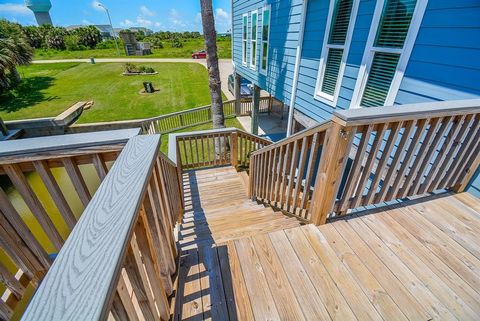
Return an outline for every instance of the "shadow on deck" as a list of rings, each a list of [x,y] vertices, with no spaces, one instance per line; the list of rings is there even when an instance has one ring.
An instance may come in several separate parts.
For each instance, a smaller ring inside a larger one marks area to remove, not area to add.
[[[250,218],[242,218],[243,212],[272,211],[246,199],[241,181],[231,168],[225,168],[220,172],[196,171],[185,175],[186,190],[192,202],[187,206],[179,241],[183,249],[180,259],[177,296],[174,314],[174,320],[440,320],[474,320],[480,318],[480,201],[468,193],[442,195],[424,198],[357,213],[321,226],[282,224],[269,229],[254,229]],[[242,219],[250,225],[249,233],[232,234],[230,238],[223,238],[234,222]],[[225,211],[217,209],[227,196],[232,201]],[[278,213],[270,212],[270,218],[278,219]],[[221,237],[223,242],[215,242]]]

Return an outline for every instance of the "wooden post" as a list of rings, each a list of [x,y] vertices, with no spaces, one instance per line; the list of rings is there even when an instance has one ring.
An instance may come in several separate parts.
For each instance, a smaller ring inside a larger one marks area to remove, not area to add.
[[[339,187],[348,157],[352,142],[355,132],[355,128],[346,128],[335,122],[333,122],[330,128],[326,131],[324,144],[315,183],[310,210],[311,214],[311,222],[316,225],[321,225],[326,223],[327,217],[332,210],[335,202]]]
[[[232,166],[236,168],[238,165],[238,134],[236,131],[231,133],[231,147],[230,145],[231,151],[230,149],[231,155],[231,162]]]
[[[237,73],[235,73],[234,85],[235,99],[235,106],[234,108],[235,112],[235,116],[237,116],[237,117],[241,115],[241,75],[240,75]]]
[[[253,100],[252,104],[251,121],[251,128],[252,134],[257,135],[258,135],[258,120],[259,114],[260,94],[260,89],[261,88],[256,85],[254,85],[253,90]]]
[[[3,120],[0,116],[0,132],[1,132],[3,136],[8,136],[8,130],[4,122],[3,121]]]
[[[271,94],[269,94],[268,109],[268,114],[270,114],[272,110],[273,103],[273,99]]]

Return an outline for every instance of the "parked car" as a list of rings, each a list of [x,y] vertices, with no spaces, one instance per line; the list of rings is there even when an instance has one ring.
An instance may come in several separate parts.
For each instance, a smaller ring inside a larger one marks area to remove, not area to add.
[[[251,97],[253,92],[252,90],[252,86],[251,82],[247,80],[248,79],[242,77],[241,83],[240,90],[241,97]],[[231,74],[228,77],[228,88],[230,92],[234,95],[235,95],[234,82],[234,76],[235,75]]]
[[[205,50],[202,50],[198,51],[192,53],[192,58],[195,59],[205,59],[207,54]]]

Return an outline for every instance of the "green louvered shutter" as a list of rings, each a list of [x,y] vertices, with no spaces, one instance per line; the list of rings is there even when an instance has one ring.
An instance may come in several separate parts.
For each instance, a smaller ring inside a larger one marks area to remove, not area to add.
[[[335,6],[332,18],[332,22],[330,32],[328,43],[331,44],[335,44],[344,45],[346,38],[353,4],[353,0],[335,0]]]
[[[360,105],[364,107],[370,107],[383,106],[390,88],[392,81],[394,77],[400,56],[399,54],[376,52],[374,56],[368,79],[365,88],[363,96]]]
[[[321,89],[323,92],[333,96],[334,95],[338,77],[338,73],[339,71],[343,53],[343,49],[332,49],[334,48],[328,50],[328,56],[325,67],[325,72]]]
[[[337,85],[339,73],[345,46],[353,5],[353,0],[336,0],[334,6],[331,22],[328,40],[326,46],[327,53],[325,62],[323,78],[320,91],[328,95],[334,96]]]
[[[409,29],[417,0],[387,0],[385,3],[375,40],[374,45],[376,47],[403,48],[404,43]]]

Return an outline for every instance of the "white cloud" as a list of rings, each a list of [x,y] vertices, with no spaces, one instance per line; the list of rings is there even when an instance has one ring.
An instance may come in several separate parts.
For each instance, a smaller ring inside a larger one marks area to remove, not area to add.
[[[140,8],[140,11],[141,15],[149,17],[155,16],[156,14],[156,13],[148,8],[144,5],[143,4]]]
[[[136,20],[137,24],[140,26],[145,27],[149,27],[153,25],[153,22],[150,20],[146,19],[141,16],[138,16]]]
[[[134,25],[134,22],[128,19],[126,19],[120,22],[120,24],[121,26],[126,27],[130,27]]]
[[[231,29],[231,18],[230,13],[229,13],[225,10],[221,8],[217,8],[215,11],[215,20],[216,28],[218,32],[224,32],[230,29]]]
[[[93,23],[86,19],[84,19],[80,22],[82,22],[82,24],[87,25],[93,25]]]
[[[176,9],[171,9],[169,12],[169,20],[173,25],[175,27],[186,27],[187,25],[182,19],[180,15]]]
[[[15,15],[32,15],[33,13],[25,6],[20,4],[8,3],[3,3],[5,4],[0,4],[0,12]]]
[[[229,20],[230,18],[229,14],[223,9],[221,8],[217,8],[216,11],[216,18],[219,20]]]

